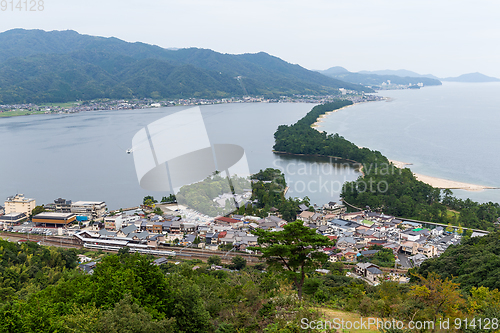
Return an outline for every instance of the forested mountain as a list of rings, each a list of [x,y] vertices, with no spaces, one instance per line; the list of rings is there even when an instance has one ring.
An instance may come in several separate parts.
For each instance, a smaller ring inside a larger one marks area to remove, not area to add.
[[[396,74],[379,74],[375,72],[362,71],[357,73],[349,71],[342,67],[336,66],[320,72],[325,75],[341,80],[353,83],[371,86],[378,86],[384,83],[388,83],[388,79],[391,84],[402,85],[416,85],[421,82],[424,86],[437,85],[441,85],[440,80],[422,76],[416,73],[416,76],[400,76]],[[400,70],[406,72],[413,73],[413,72]],[[395,73],[399,73],[399,71],[394,71]]]
[[[373,90],[360,85],[343,82],[286,62],[278,58],[265,53],[234,55],[217,53],[211,50],[195,48],[172,50],[142,43],[129,43],[116,38],[109,38],[81,35],[74,31],[51,31],[14,29],[0,34],[0,104],[27,102],[60,102],[81,99],[85,100],[99,98],[187,98],[191,97],[210,98],[251,95],[265,95],[274,96],[294,94],[336,94],[340,88],[369,92]]]

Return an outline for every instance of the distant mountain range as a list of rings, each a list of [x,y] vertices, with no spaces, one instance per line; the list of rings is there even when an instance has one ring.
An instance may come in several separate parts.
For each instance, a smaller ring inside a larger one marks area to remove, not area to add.
[[[249,95],[263,95],[269,97],[294,94],[337,94],[339,87],[357,91],[374,92],[370,88],[332,78],[287,62],[265,53],[233,55],[219,53],[211,50],[194,48],[184,49],[167,49],[143,43],[130,43],[119,39],[82,35],[74,31],[52,31],[13,29],[0,34],[0,104],[52,102],[60,102],[101,98],[125,99],[132,98],[218,98]]]
[[[334,66],[336,67],[332,67],[326,70],[318,70],[318,72],[322,73],[322,74],[330,76],[340,74],[350,73],[348,70],[343,67],[339,66]]]
[[[362,74],[366,74],[387,75],[393,75],[401,77],[420,77],[429,78],[437,80],[441,80],[439,78],[431,74],[426,74],[422,75],[412,71],[403,69],[398,69],[400,70],[383,70],[369,71],[363,70],[365,71],[359,71],[358,73]]]
[[[470,73],[461,75],[457,77],[452,77],[446,78],[440,79],[444,81],[463,82],[500,82],[500,79],[493,77],[487,76],[483,74],[476,72],[474,73]]]
[[[413,84],[420,81],[424,85],[440,85],[442,81],[465,82],[499,82],[500,79],[493,77],[487,76],[478,72],[474,73],[464,74],[457,77],[439,78],[431,74],[422,75],[415,72],[403,69],[397,70],[384,70],[351,72],[340,66],[336,66],[325,70],[317,71],[325,75],[349,82],[354,83],[371,86],[376,86],[388,81],[389,79],[391,83],[404,85]],[[432,79],[430,81],[426,79]]]
[[[388,83],[400,85],[413,85],[417,88],[417,84],[423,84],[424,86],[441,85],[441,83],[438,79],[420,75],[410,71],[403,70],[393,71],[389,70],[381,71],[369,71],[351,72],[344,68],[339,66],[336,66],[319,72],[325,75],[348,82],[370,86],[374,88]]]

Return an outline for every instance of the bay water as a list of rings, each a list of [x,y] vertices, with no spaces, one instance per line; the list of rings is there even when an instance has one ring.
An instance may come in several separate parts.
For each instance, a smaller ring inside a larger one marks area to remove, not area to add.
[[[136,132],[156,120],[186,109],[191,106],[129,110],[94,111],[71,114],[53,114],[0,118],[0,200],[17,193],[23,193],[26,197],[36,199],[37,204],[47,204],[60,197],[71,200],[106,201],[110,210],[141,205],[143,196],[152,195],[158,200],[170,193],[145,191],[139,185],[132,154],[125,153],[131,148],[132,138]],[[360,174],[347,164],[332,164],[326,159],[299,158],[274,154],[271,149],[274,144],[274,133],[280,124],[293,124],[311,110],[314,104],[286,103],[244,103],[201,106],[201,111],[211,144],[233,143],[245,149],[250,172],[254,173],[269,167],[278,168],[284,172],[290,187],[287,196],[302,197],[307,195],[313,203],[321,204],[339,199],[338,195],[343,182],[356,179]],[[173,141],[166,144],[172,146],[177,144]]]
[[[462,83],[444,82],[442,86],[425,87],[421,89],[389,90],[382,91],[378,94],[390,98],[386,101],[358,104],[331,114],[324,118],[319,128],[329,133],[338,133],[358,145],[379,151],[390,159],[413,164],[408,166],[414,173],[457,181],[500,188],[500,83]],[[462,190],[452,190],[457,197],[468,198],[481,202],[500,202],[500,190],[489,189],[478,192]]]

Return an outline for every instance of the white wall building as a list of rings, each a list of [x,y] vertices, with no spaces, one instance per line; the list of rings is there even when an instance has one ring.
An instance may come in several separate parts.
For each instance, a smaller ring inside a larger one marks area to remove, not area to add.
[[[87,216],[90,220],[94,220],[100,218],[105,214],[106,210],[106,205],[104,201],[99,202],[91,201],[78,201],[71,204],[71,212],[77,215]]]
[[[109,230],[119,230],[123,227],[125,227],[135,222],[140,220],[140,216],[135,216],[123,214],[116,214],[118,215],[104,217],[104,220],[105,228]]]
[[[24,213],[28,216],[31,215],[32,210],[36,207],[36,203],[35,199],[27,198],[24,197],[24,194],[16,194],[15,196],[11,196],[7,198],[4,204],[5,206],[5,214],[16,213]]]

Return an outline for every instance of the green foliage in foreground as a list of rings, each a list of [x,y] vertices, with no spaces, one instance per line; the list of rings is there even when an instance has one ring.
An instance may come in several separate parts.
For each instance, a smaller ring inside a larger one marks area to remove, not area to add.
[[[156,320],[173,317],[178,318],[173,326],[179,332],[181,327],[187,328],[187,331],[206,331],[210,325],[208,312],[203,308],[198,288],[187,289],[186,285],[173,278],[167,280],[159,269],[152,268],[149,259],[144,256],[107,256],[96,268],[93,275],[89,276],[82,275],[74,271],[65,275],[58,283],[31,295],[25,300],[15,300],[4,305],[2,315],[3,329],[7,328],[11,331],[35,332],[40,330],[46,332],[69,329],[65,325],[72,321],[76,312],[85,311],[92,313],[103,310],[110,310],[129,294],[134,303],[143,308]]]
[[[394,318],[401,321],[418,320],[461,319],[500,318],[500,291],[481,286],[482,281],[472,280],[462,290],[457,282],[460,278],[449,279],[440,277],[428,267],[424,275],[415,275],[413,283],[404,285],[384,279],[377,287],[366,284],[363,280],[346,277],[341,263],[324,263],[322,267],[331,271],[326,276],[309,270],[305,276],[302,302],[297,296],[297,290],[292,289],[293,275],[286,277],[247,266],[236,272],[212,271],[199,260],[187,261],[177,265],[172,262],[159,266],[152,265],[152,257],[124,252],[119,255],[106,255],[98,264],[93,275],[84,275],[76,268],[75,250],[47,248],[31,243],[21,245],[0,241],[1,282],[12,281],[12,271],[32,270],[36,265],[43,272],[59,271],[60,277],[41,284],[38,277],[26,275],[15,280],[23,283],[11,295],[0,300],[0,332],[245,332],[316,332],[301,329],[301,319],[316,320],[325,319],[317,309],[330,308],[356,312],[364,317]],[[480,249],[464,261],[470,261],[484,256],[488,250],[498,256],[496,247],[488,247],[489,242],[498,243],[498,233],[495,239],[482,238],[471,240],[461,248],[476,247]],[[491,268],[491,255],[481,271]],[[448,250],[448,257],[453,257],[458,246]],[[304,236],[301,230],[295,239],[300,241]],[[493,270],[486,278],[496,276],[497,272]],[[39,261],[31,261],[37,256]],[[292,252],[288,257],[295,258]]]
[[[268,325],[277,324],[281,327],[292,325],[297,328],[300,318],[305,317],[312,319],[317,318],[318,314],[302,308],[287,282],[281,281],[271,273],[263,273],[250,267],[245,267],[245,261],[236,257],[233,264],[242,270],[237,272],[209,271],[199,260],[194,263],[202,268],[193,271],[194,264],[187,262],[176,265],[172,263],[159,267],[151,264],[152,258],[143,255],[123,253],[119,255],[108,255],[99,262],[92,275],[84,275],[75,268],[64,271],[60,279],[44,286],[28,290],[0,300],[0,332],[189,332],[263,332]],[[36,283],[36,277],[26,277],[27,283]],[[4,269],[1,276],[3,280],[11,273]],[[53,251],[48,248],[38,247],[39,251]],[[17,266],[8,262],[4,265],[12,268]],[[72,250],[60,250],[63,254]],[[15,255],[9,259],[17,259]],[[52,253],[51,258],[58,254]]]
[[[328,258],[327,254],[319,250],[325,247],[334,246],[334,242],[330,241],[328,237],[316,233],[316,230],[304,225],[303,221],[299,220],[284,225],[283,230],[275,232],[259,229],[253,231],[258,237],[259,246],[250,248],[253,250],[257,250],[262,253],[261,257],[265,259],[270,269],[277,271],[285,276],[292,281],[297,288],[299,300],[302,298],[303,285],[307,274],[309,274],[326,262]]]
[[[174,319],[165,319],[154,321],[149,313],[133,301],[133,300],[130,294],[126,294],[123,299],[116,303],[113,309],[104,311],[99,319],[95,321],[95,332],[112,333],[132,333],[136,332],[153,333],[161,332],[170,333],[174,333]]]
[[[40,246],[33,242],[25,242],[20,245],[0,239],[0,303],[14,299],[24,299],[29,294],[45,288],[48,286],[58,282],[64,275],[66,271],[76,268],[77,253],[76,250],[67,250],[59,248],[49,248]]]

